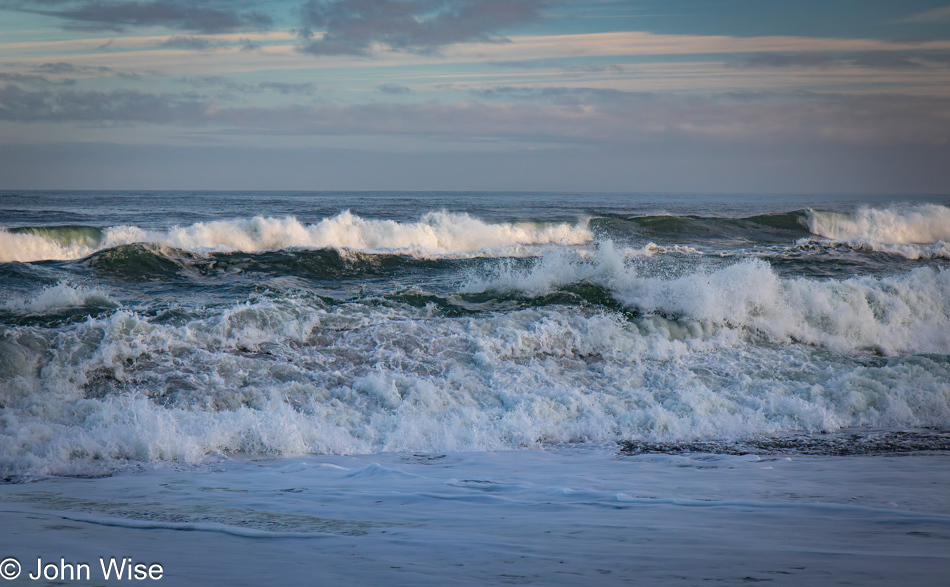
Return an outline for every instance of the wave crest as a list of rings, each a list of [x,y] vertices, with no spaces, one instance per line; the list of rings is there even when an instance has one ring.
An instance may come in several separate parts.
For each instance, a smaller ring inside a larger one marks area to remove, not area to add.
[[[96,307],[115,307],[119,305],[107,292],[97,287],[75,286],[62,282],[56,285],[45,288],[36,295],[30,298],[13,298],[0,305],[2,309],[20,314],[41,314],[59,311],[65,309],[91,306]]]
[[[543,256],[530,267],[501,263],[487,275],[470,275],[462,290],[468,293],[493,290],[518,291],[541,296],[571,284],[590,283],[607,289],[614,299],[635,312],[693,320],[713,326],[734,329],[777,343],[804,342],[839,352],[871,350],[888,356],[905,352],[950,354],[950,271],[919,268],[905,275],[881,278],[862,277],[842,280],[781,279],[767,262],[752,259],[713,271],[700,271],[676,278],[643,275],[629,261],[629,252],[618,250],[611,242],[601,243],[593,254],[559,252]]]
[[[852,214],[810,210],[807,216],[807,224],[811,233],[827,238],[844,242],[872,242],[887,245],[912,244],[932,244],[942,241],[950,241],[950,207],[932,204],[927,205],[888,208],[884,209],[862,208]]]
[[[99,250],[132,244],[151,244],[193,252],[254,252],[295,248],[320,249],[328,248],[362,252],[396,253],[420,257],[491,255],[519,255],[532,252],[531,247],[547,245],[576,245],[588,242],[592,237],[585,221],[577,223],[540,223],[526,222],[488,223],[464,213],[428,212],[418,222],[366,219],[347,211],[308,225],[293,217],[277,218],[258,217],[197,223],[186,227],[176,226],[166,230],[150,230],[135,226],[116,226],[105,229],[98,240],[87,238],[64,241],[58,234],[50,234],[39,229],[0,232],[0,262],[79,259]]]

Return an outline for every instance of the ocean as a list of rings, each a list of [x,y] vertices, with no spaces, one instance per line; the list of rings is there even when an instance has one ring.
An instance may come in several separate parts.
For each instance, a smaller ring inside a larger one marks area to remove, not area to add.
[[[950,561],[950,197],[532,193],[0,192],[0,574],[20,568],[18,583],[71,583],[69,564],[89,563],[94,584],[256,585],[277,583],[411,585],[770,584],[946,585]],[[105,577],[99,559],[162,566],[162,579]]]

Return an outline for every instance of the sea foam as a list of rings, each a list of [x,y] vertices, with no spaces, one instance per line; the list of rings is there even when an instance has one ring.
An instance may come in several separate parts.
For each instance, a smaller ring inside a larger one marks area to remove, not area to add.
[[[493,290],[525,292],[530,295],[542,295],[573,283],[590,283],[606,288],[625,306],[642,314],[678,317],[709,326],[737,329],[746,336],[760,337],[775,343],[801,342],[822,346],[841,353],[864,349],[890,355],[907,352],[950,353],[950,271],[919,268],[905,275],[881,278],[861,277],[844,280],[783,279],[763,260],[747,260],[721,269],[695,272],[674,279],[646,274],[629,262],[633,251],[620,249],[609,242],[601,242],[593,253],[562,251],[546,254],[528,268],[500,262],[487,274],[471,274],[462,289],[468,293]]]
[[[782,279],[760,260],[674,278],[639,275],[622,250],[602,245],[592,257],[547,256],[520,272],[503,266],[477,283],[473,275],[463,290],[522,287],[539,293],[576,280],[600,281],[637,315],[555,304],[457,317],[443,315],[437,307],[353,302],[332,305],[309,295],[256,296],[245,303],[195,310],[171,323],[124,309],[51,330],[24,326],[1,337],[0,405],[5,407],[0,435],[0,470],[16,474],[90,474],[138,463],[173,462],[197,463],[211,455],[237,453],[265,456],[393,451],[473,451],[536,447],[556,443],[642,438],[662,441],[745,437],[787,430],[831,430],[854,426],[950,426],[950,327],[950,272],[920,269],[901,276],[844,280]],[[933,354],[879,357],[893,352]]]
[[[861,208],[853,213],[819,211],[809,210],[806,221],[810,232],[833,242],[844,243],[856,248],[903,256],[909,259],[950,258],[950,207],[933,204],[884,208]]]
[[[416,222],[401,222],[363,218],[347,211],[313,224],[306,224],[293,217],[277,218],[260,217],[205,222],[159,230],[151,230],[135,226],[114,226],[103,230],[101,239],[93,245],[87,241],[60,242],[48,235],[23,233],[0,232],[0,262],[20,261],[25,262],[49,259],[65,260],[81,258],[99,250],[135,243],[150,244],[198,253],[215,252],[252,252],[293,248],[321,249],[326,248],[363,252],[381,252],[426,257],[529,254],[534,250],[522,248],[543,245],[574,245],[586,243],[592,238],[585,221],[577,223],[541,223],[523,222],[489,223],[463,213],[429,212]]]
[[[26,314],[44,314],[64,309],[91,306],[100,307],[114,307],[119,304],[103,288],[72,285],[66,282],[62,282],[56,285],[45,288],[34,296],[21,298],[12,298],[0,305],[4,309],[12,312]]]
[[[71,242],[63,243],[46,235],[27,233],[15,233],[0,229],[0,262],[29,262],[43,260],[62,260],[83,258],[98,249],[86,243],[80,242]]]

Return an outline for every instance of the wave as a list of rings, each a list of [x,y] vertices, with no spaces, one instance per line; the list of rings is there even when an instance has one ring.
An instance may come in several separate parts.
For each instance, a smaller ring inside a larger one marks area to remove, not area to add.
[[[526,222],[488,223],[463,213],[429,212],[416,222],[364,219],[346,210],[338,215],[307,225],[292,217],[278,218],[257,217],[245,219],[205,222],[162,230],[151,230],[135,226],[116,226],[100,230],[89,227],[22,228],[0,232],[0,262],[80,259],[97,251],[133,244],[148,244],[196,253],[273,251],[293,248],[316,249],[334,249],[362,252],[399,254],[426,258],[435,257],[498,255],[515,256],[532,253],[532,247],[548,245],[576,245],[588,242],[592,237],[585,223],[538,223]]]
[[[950,207],[933,204],[884,208],[861,208],[853,213],[818,211],[810,210],[807,215],[807,224],[811,233],[824,238],[829,244],[844,244],[856,250],[879,252],[914,259],[950,258]]]
[[[262,274],[283,277],[289,276],[328,280],[376,274],[391,276],[420,267],[426,270],[449,269],[456,260],[443,258],[429,259],[395,254],[354,252],[336,249],[292,249],[252,253],[238,252],[218,253],[206,255],[151,245],[121,245],[120,246],[95,252],[81,263],[98,273],[128,279],[144,278],[151,279],[183,278],[198,280],[209,277],[226,277],[242,274]]]
[[[0,229],[0,262],[30,262],[42,260],[62,260],[82,258],[97,250],[102,239],[102,232],[95,227],[83,226],[63,226],[59,227],[28,227],[9,229]]]
[[[799,238],[808,234],[805,222],[806,215],[803,210],[785,213],[760,215],[738,218],[697,216],[657,215],[606,218],[592,221],[592,228],[619,223],[623,224],[632,223],[640,234],[649,238],[674,239],[727,239],[757,242],[762,241],[787,240],[791,238]]]
[[[809,211],[807,218],[808,229],[814,234],[843,242],[871,242],[889,245],[898,244],[932,244],[942,241],[950,241],[950,207],[933,204],[899,207],[883,209],[862,208],[852,214],[835,212]]]
[[[861,208],[853,213],[811,210],[753,216],[741,218],[663,215],[594,218],[591,222],[591,229],[607,234],[628,232],[623,227],[632,223],[638,236],[669,242],[702,242],[713,246],[758,245],[776,245],[793,241],[799,246],[815,243],[832,246],[843,245],[857,251],[881,253],[915,259],[950,258],[950,207],[933,204],[913,206],[906,205],[887,208]]]
[[[601,442],[635,438],[658,442],[740,438],[786,430],[820,431],[859,426],[950,426],[950,363],[946,354],[879,359],[831,354],[809,345],[751,344],[739,325],[717,325],[693,319],[643,315],[635,320],[616,312],[556,305],[481,313],[477,318],[445,316],[428,305],[346,303],[332,305],[302,294],[295,297],[257,297],[240,304],[180,312],[173,320],[123,309],[51,330],[31,326],[0,332],[0,401],[5,417],[0,434],[0,474],[96,474],[139,463],[174,462],[199,463],[210,455],[236,453],[271,457],[307,454],[512,449],[567,442]],[[711,316],[719,311],[709,299],[713,292],[734,293],[754,280],[770,279],[757,263],[699,280],[655,282],[652,287],[683,296],[670,302],[680,310]],[[727,312],[729,320],[758,324],[776,310],[753,303],[760,313]],[[903,278],[913,288],[947,277],[923,272]],[[806,303],[819,304],[834,286],[829,284]],[[903,326],[883,319],[877,327],[902,332]],[[830,336],[843,336],[839,323],[824,326]],[[923,340],[941,328],[937,325],[916,334]],[[896,291],[889,302],[894,306],[907,294]],[[706,288],[698,303],[685,299]],[[806,309],[811,329],[821,326]],[[890,288],[881,283],[877,294],[885,296]],[[921,300],[935,291],[921,288]]]
[[[850,241],[839,241],[824,239],[805,238],[796,242],[794,246],[786,248],[783,252],[792,254],[810,250],[823,252],[840,247],[844,247],[856,252],[864,252],[879,253],[911,260],[950,259],[950,242],[938,241],[932,244],[890,244],[864,240]]]
[[[919,268],[905,275],[881,278],[863,277],[841,280],[782,279],[767,262],[755,259],[743,261],[715,271],[701,271],[675,278],[646,275],[610,242],[601,242],[593,255],[561,251],[545,255],[528,267],[499,262],[489,274],[470,274],[462,289],[469,294],[493,290],[518,291],[542,296],[571,284],[588,283],[604,287],[620,304],[638,313],[675,317],[721,328],[731,328],[775,343],[804,342],[838,352],[869,350],[887,355],[909,352],[950,354],[950,271]]]
[[[10,299],[3,303],[0,308],[18,314],[48,314],[66,309],[91,307],[100,308],[113,308],[119,305],[105,290],[97,287],[75,286],[65,282],[42,289],[39,293],[31,297]]]

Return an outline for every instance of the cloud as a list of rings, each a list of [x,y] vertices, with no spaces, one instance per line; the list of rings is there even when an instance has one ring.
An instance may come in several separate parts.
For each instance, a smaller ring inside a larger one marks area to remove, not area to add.
[[[254,84],[240,83],[221,76],[198,76],[181,78],[182,82],[190,85],[202,87],[214,87],[221,88],[229,92],[244,93],[253,93],[274,92],[286,95],[293,94],[310,94],[317,88],[311,83],[293,83],[266,81]]]
[[[540,9],[546,5],[545,0],[309,0],[301,9],[301,37],[310,41],[299,50],[314,55],[371,55],[378,46],[394,51],[430,53],[448,45],[470,42],[491,43],[507,42],[508,39],[495,33],[500,29],[541,19]],[[314,30],[324,31],[322,38],[313,39]]]
[[[874,51],[863,53],[850,60],[850,64],[858,66],[879,69],[917,69],[923,66],[921,62],[913,59],[914,55],[891,52]]]
[[[242,38],[238,41],[241,51],[254,51],[260,49],[263,45],[248,38]]]
[[[927,64],[940,66],[950,63],[950,54],[922,51],[864,51],[834,55],[816,52],[791,54],[785,53],[757,53],[729,64],[743,68],[801,68],[816,67],[820,68],[850,66],[877,69],[919,69]]]
[[[524,87],[499,86],[490,88],[471,90],[472,94],[480,98],[490,100],[523,100],[544,101],[562,105],[588,105],[637,99],[654,99],[658,95],[645,92],[626,92],[620,90],[605,88],[565,87]]]
[[[919,24],[941,22],[950,22],[950,6],[945,6],[909,16],[899,20],[900,23]]]
[[[735,100],[724,97],[676,96],[653,94],[603,92],[596,88],[538,88],[532,101],[530,89],[517,89],[523,98],[517,102],[440,104],[434,102],[410,104],[380,103],[346,106],[296,106],[270,109],[236,108],[216,113],[216,122],[242,132],[329,135],[392,135],[437,138],[452,141],[499,141],[509,143],[548,143],[558,145],[624,145],[673,140],[687,140],[726,144],[838,144],[871,145],[917,144],[950,145],[950,98],[933,96],[877,95],[858,96],[798,93],[764,95],[760,100]],[[503,89],[495,95],[513,92]]]
[[[834,59],[826,53],[799,53],[795,54],[777,53],[757,53],[750,56],[746,57],[738,62],[738,66],[748,68],[771,67],[781,68],[790,67],[823,67],[832,63]]]
[[[485,62],[489,66],[517,69],[535,70],[542,69],[554,69],[566,73],[624,73],[624,69],[620,65],[612,64],[605,65],[583,64],[576,64],[564,63],[559,60],[543,59],[535,60],[509,61],[501,61]]]
[[[190,36],[174,36],[168,38],[160,44],[161,47],[191,50],[210,50],[221,46],[220,42],[214,41],[206,38]]]
[[[152,94],[135,91],[119,90],[109,92],[89,91],[25,91],[14,85],[8,85],[0,88],[0,119],[24,122],[68,122],[101,123],[120,122],[185,124],[199,122],[207,118],[210,105],[193,97],[170,94]]]
[[[411,89],[405,86],[397,84],[384,84],[382,85],[378,85],[376,89],[381,92],[386,94],[395,95],[402,95],[411,93]]]
[[[311,93],[315,89],[312,83],[297,83],[275,82],[261,82],[254,86],[257,91],[271,91],[287,95],[296,93],[305,94]]]
[[[147,27],[156,26],[203,33],[219,33],[253,29],[267,29],[274,23],[268,14],[256,11],[238,12],[232,5],[212,0],[201,0],[190,2],[179,0],[119,1],[85,0],[29,0],[12,4],[13,8],[26,12],[45,15],[62,19],[69,28],[121,31],[129,27]]]
[[[45,76],[41,75],[15,72],[0,72],[0,82],[17,84],[38,86],[57,85],[67,85],[65,86],[75,85],[76,81],[73,79],[64,79],[56,81],[51,80]]]
[[[352,105],[293,105],[266,107],[246,106],[225,107],[195,93],[155,94],[117,90],[112,92],[25,90],[11,84],[0,88],[0,120],[94,124],[155,124],[201,130],[201,135],[228,134],[287,136],[393,136],[442,141],[479,143],[617,146],[683,140],[712,145],[890,145],[950,145],[950,97],[891,94],[820,94],[801,92],[709,97],[603,91],[597,88],[493,88],[480,93],[498,102],[418,103],[383,102]]]
[[[67,74],[85,76],[113,76],[129,80],[137,80],[141,78],[143,74],[137,72],[117,70],[111,67],[99,66],[92,66],[62,62],[48,62],[35,67],[32,71],[43,74],[52,75],[65,75]]]
[[[54,75],[69,74],[74,74],[97,73],[108,74],[113,72],[112,68],[101,66],[94,67],[80,65],[64,62],[55,62],[51,63],[44,63],[34,68],[35,72]]]

